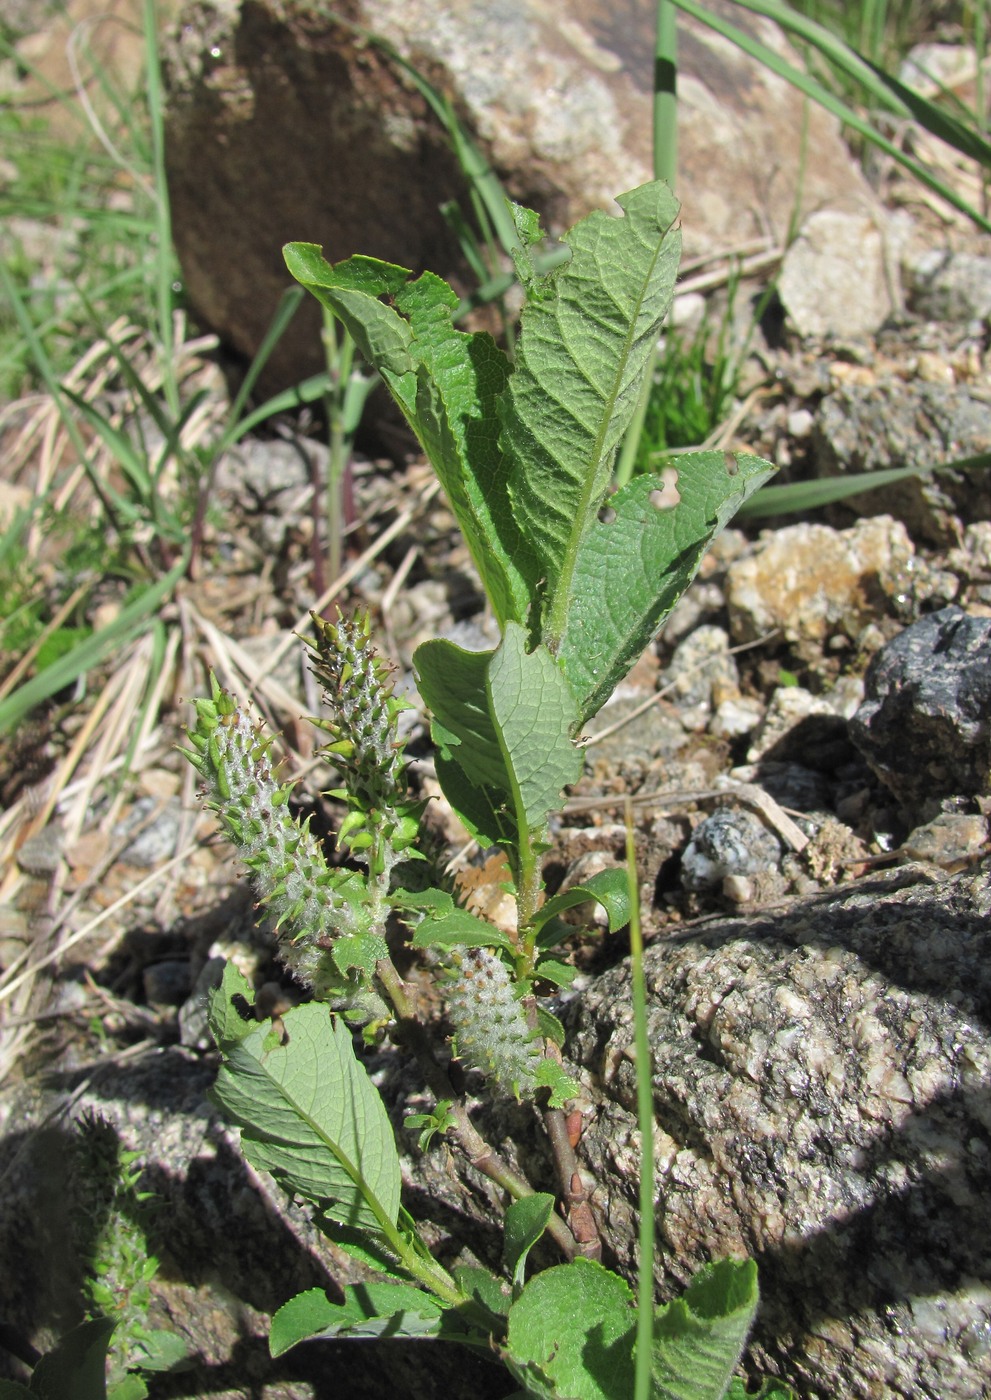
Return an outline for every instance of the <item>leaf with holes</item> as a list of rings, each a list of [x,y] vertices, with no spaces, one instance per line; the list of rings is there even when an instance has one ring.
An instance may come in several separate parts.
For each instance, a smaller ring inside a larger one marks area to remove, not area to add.
[[[572,594],[558,656],[577,701],[581,724],[597,712],[642,653],[695,576],[706,549],[747,498],[769,478],[775,469],[768,461],[743,453],[703,452],[684,455],[660,477],[639,477],[610,498],[605,510],[581,543],[572,580]]]

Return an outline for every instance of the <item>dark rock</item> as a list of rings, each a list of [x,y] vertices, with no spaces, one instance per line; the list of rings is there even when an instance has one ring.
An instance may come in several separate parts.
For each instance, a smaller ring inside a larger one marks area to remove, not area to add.
[[[921,618],[884,646],[873,659],[865,677],[865,699],[850,723],[850,737],[878,777],[907,808],[920,811],[945,798],[987,794],[991,780],[991,618],[971,616],[955,605]]]
[[[407,74],[347,21],[383,37],[446,95],[513,198],[542,212],[550,232],[560,233],[593,207],[609,208],[614,196],[651,178],[653,5],[576,0],[550,7],[531,0],[472,0],[453,6],[442,0],[348,0],[342,22],[304,0],[202,0],[187,7],[168,52],[167,156],[174,235],[188,295],[199,317],[244,356],[256,350],[288,280],[279,249],[291,238],[320,242],[333,262],[359,251],[420,270],[428,267],[467,289],[471,277],[439,206],[450,200],[468,204],[465,182],[440,123]],[[845,148],[838,123],[772,72],[693,20],[679,18],[679,190],[688,255],[721,251],[750,238],[785,237],[800,188],[804,211],[851,198],[869,208],[873,197]],[[265,386],[292,383],[324,368],[316,303],[302,311],[268,363]],[[718,4],[739,25],[779,53],[792,53],[773,23]]]
[[[991,909],[987,873],[922,884],[917,869],[809,899],[760,919],[730,919],[649,947],[645,955],[656,1130],[658,1256],[654,1270],[658,1297],[669,1298],[699,1265],[716,1256],[751,1254],[758,1262],[762,1303],[750,1354],[754,1367],[784,1378],[807,1400],[971,1400],[986,1395],[991,1353],[991,1287],[985,1227],[991,1205]],[[605,973],[566,1009],[569,1055],[587,1070],[586,1085],[600,1103],[582,1143],[598,1184],[594,1199],[623,1273],[635,1275],[640,1159],[629,966]]]

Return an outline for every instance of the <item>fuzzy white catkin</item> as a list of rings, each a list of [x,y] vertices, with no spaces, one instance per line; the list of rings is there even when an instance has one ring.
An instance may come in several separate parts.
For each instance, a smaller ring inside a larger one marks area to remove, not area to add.
[[[530,1093],[536,1088],[536,1073],[542,1059],[540,1048],[533,1040],[523,1008],[514,995],[510,973],[500,958],[488,948],[474,947],[453,950],[458,972],[447,991],[447,1009],[455,1034],[455,1053],[469,1066],[479,1069],[502,1088],[516,1097]]]

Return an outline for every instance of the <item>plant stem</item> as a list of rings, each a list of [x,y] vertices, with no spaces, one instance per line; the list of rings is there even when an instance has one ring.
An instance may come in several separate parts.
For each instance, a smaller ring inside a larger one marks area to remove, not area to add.
[[[482,1137],[472,1123],[462,1098],[454,1088],[447,1073],[437,1060],[425,1029],[417,1014],[408,989],[391,960],[387,957],[376,964],[377,975],[396,1012],[398,1035],[413,1052],[429,1088],[438,1100],[451,1100],[457,1139],[470,1164],[516,1200],[535,1194],[528,1181],[506,1162]],[[568,1260],[583,1251],[565,1221],[553,1213],[546,1229]]]
[[[579,1252],[584,1256],[598,1261],[601,1257],[602,1247],[598,1230],[580,1174],[578,1161],[569,1135],[566,1117],[561,1109],[547,1108],[544,1112],[544,1124],[557,1166],[561,1191],[568,1205],[568,1222],[579,1246]]]

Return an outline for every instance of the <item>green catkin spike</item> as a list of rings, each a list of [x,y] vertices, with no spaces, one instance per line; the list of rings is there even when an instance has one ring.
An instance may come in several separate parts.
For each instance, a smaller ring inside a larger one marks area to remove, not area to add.
[[[228,692],[221,691],[212,677],[213,699],[197,703],[197,724],[189,736],[195,751],[186,753],[205,781],[207,800],[218,813],[251,873],[256,894],[271,912],[277,929],[285,933],[279,956],[290,971],[319,998],[340,996],[342,979],[329,951],[334,938],[366,931],[364,888],[359,876],[350,871],[330,871],[320,845],[305,823],[296,822],[287,805],[289,787],[275,783],[269,758],[271,739],[265,739]]]
[[[532,1038],[523,1008],[515,996],[510,973],[500,958],[487,947],[454,949],[457,972],[446,993],[448,1015],[454,1029],[456,1054],[468,1065],[480,1070],[504,1090],[518,1098],[531,1095],[537,1087],[537,1073],[543,1059],[539,1043]]]
[[[331,715],[319,725],[330,737],[322,753],[338,765],[344,785],[336,792],[351,808],[337,839],[367,861],[371,874],[384,877],[402,851],[407,853],[416,837],[422,805],[408,797],[402,742],[398,736],[397,718],[408,705],[393,695],[392,671],[376,654],[370,640],[370,620],[365,614],[332,622],[314,616],[315,642],[311,645],[313,672],[323,687]]]

